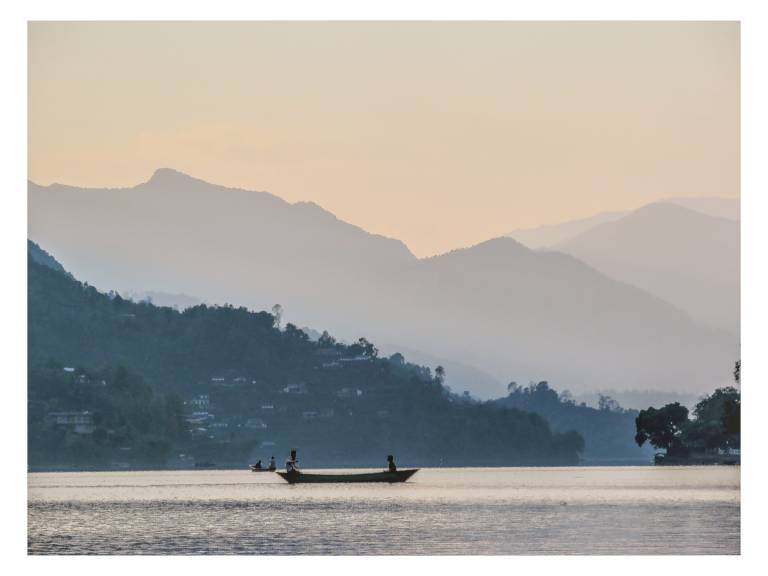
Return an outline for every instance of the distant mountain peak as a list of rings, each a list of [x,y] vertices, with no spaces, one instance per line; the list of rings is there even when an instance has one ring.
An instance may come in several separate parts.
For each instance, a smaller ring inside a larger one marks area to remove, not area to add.
[[[661,200],[643,206],[629,213],[621,219],[614,221],[606,225],[621,226],[622,222],[641,221],[649,220],[657,224],[664,222],[676,226],[680,227],[690,222],[699,222],[703,223],[708,222],[714,223],[719,222],[732,221],[731,219],[697,210],[696,209],[681,205],[673,201]]]
[[[508,253],[512,252],[521,253],[531,253],[530,249],[514,238],[502,236],[483,241],[468,247],[455,250],[451,252],[458,252],[471,251],[477,253]]]
[[[151,177],[147,182],[149,184],[163,184],[191,182],[203,183],[210,184],[203,180],[199,179],[177,170],[171,168],[163,167],[155,170],[155,171]]]
[[[485,263],[491,267],[503,262],[508,262],[512,259],[524,258],[529,255],[533,255],[533,251],[513,238],[505,237],[498,237],[469,246],[452,250],[446,253],[420,259],[423,262],[439,262],[443,261],[464,262]]]
[[[617,220],[598,225],[552,247],[552,249],[568,253],[610,277],[645,290],[681,309],[697,320],[735,335],[739,334],[740,301],[739,294],[739,220],[701,211],[669,201],[659,201],[644,206]]]
[[[680,214],[693,212],[694,213],[701,214],[700,213],[670,201],[660,200],[642,206],[631,212],[629,214],[660,213],[676,213]]]
[[[509,237],[503,236],[490,239],[477,244],[472,248],[501,249],[513,249],[525,252],[530,252],[530,249],[516,239]]]

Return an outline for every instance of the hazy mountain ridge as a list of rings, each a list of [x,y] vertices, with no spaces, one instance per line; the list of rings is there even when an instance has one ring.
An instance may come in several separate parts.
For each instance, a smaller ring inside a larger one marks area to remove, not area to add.
[[[506,235],[532,249],[546,248],[555,244],[571,238],[602,223],[612,221],[622,217],[627,212],[603,212],[589,217],[553,224],[515,230]]]
[[[485,369],[501,379],[523,381],[546,377],[562,387],[580,391],[598,388],[597,382],[618,389],[702,389],[709,377],[727,379],[736,348],[728,336],[695,324],[688,316],[671,305],[635,287],[608,278],[567,254],[534,252],[510,239],[499,239],[430,259],[411,269],[401,286],[389,289],[390,294],[406,294],[398,303],[388,302],[389,320],[395,324],[407,322],[432,328],[410,338],[408,344],[427,353],[435,349],[434,335],[440,333],[442,354]]]
[[[519,228],[506,235],[520,242],[532,249],[549,248],[566,241],[601,224],[615,221],[629,214],[634,210],[602,212],[588,217],[557,223],[528,228]],[[651,203],[661,203],[674,204],[706,215],[734,220],[740,220],[740,199],[723,197],[673,197]]]
[[[633,212],[617,220],[599,225],[565,242],[555,245],[553,249],[571,254],[609,276],[642,288],[677,306],[698,320],[729,331],[736,335],[739,331],[740,270],[739,225],[737,221],[710,216],[670,203],[654,203]]]
[[[148,290],[170,293],[191,293],[202,300],[214,303],[237,301],[265,310],[280,301],[292,317],[310,325],[323,325],[315,311],[329,305],[325,298],[355,283],[363,293],[371,276],[416,261],[403,242],[369,234],[311,203],[290,204],[271,194],[215,186],[168,169],[158,170],[149,181],[129,189],[83,189],[60,186],[41,187],[29,184],[29,237],[54,248],[58,256],[74,274],[103,289],[119,288],[136,292]],[[65,237],[59,234],[61,218],[73,223]],[[335,305],[342,305],[347,297],[333,298]]]
[[[741,207],[740,198],[722,197],[674,197],[658,201],[658,202],[675,204],[688,209],[710,216],[729,219],[730,220],[740,220]]]
[[[698,325],[684,313],[643,291],[610,278],[566,254],[535,252],[510,239],[499,239],[418,261],[401,242],[371,235],[310,203],[290,204],[267,193],[254,193],[216,186],[163,169],[148,182],[133,188],[108,191],[55,186],[43,188],[29,183],[30,236],[54,250],[69,269],[98,287],[188,293],[212,303],[232,302],[263,310],[281,302],[290,321],[327,330],[349,340],[365,335],[375,341],[392,342],[436,358],[445,358],[486,371],[501,382],[547,379],[576,392],[608,388],[704,391],[728,378],[737,350],[736,339]]]

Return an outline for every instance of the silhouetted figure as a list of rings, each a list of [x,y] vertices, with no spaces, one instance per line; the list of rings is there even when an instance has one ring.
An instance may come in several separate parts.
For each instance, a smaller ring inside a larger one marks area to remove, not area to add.
[[[272,455],[270,459],[268,470],[273,471],[277,470],[276,469],[276,461],[274,455]]]
[[[255,469],[260,469],[262,468],[261,459],[251,466],[251,467]]]
[[[290,458],[286,460],[286,470],[288,473],[293,472],[299,472],[297,454],[295,449],[293,449],[290,454]]]
[[[388,468],[390,472],[396,472],[397,468],[395,464],[393,455],[388,455],[387,458],[388,464]]]

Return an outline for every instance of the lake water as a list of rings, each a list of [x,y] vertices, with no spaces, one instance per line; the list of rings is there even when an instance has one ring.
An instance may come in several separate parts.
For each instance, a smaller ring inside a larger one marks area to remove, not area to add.
[[[28,550],[30,554],[404,554],[738,554],[740,549],[740,467],[571,467],[567,468],[495,468],[423,469],[406,484],[288,485],[275,474],[244,471],[186,471],[31,473],[28,477]]]

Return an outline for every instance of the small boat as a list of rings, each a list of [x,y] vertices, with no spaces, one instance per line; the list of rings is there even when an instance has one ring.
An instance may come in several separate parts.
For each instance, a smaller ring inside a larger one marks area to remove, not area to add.
[[[302,483],[369,483],[373,482],[384,483],[392,483],[405,482],[420,469],[405,469],[394,471],[386,471],[370,473],[344,474],[317,474],[298,472],[277,472],[281,477],[291,484]]]
[[[256,466],[252,464],[248,466],[252,472],[273,472],[277,471],[273,468],[274,469],[260,467],[256,467]]]

